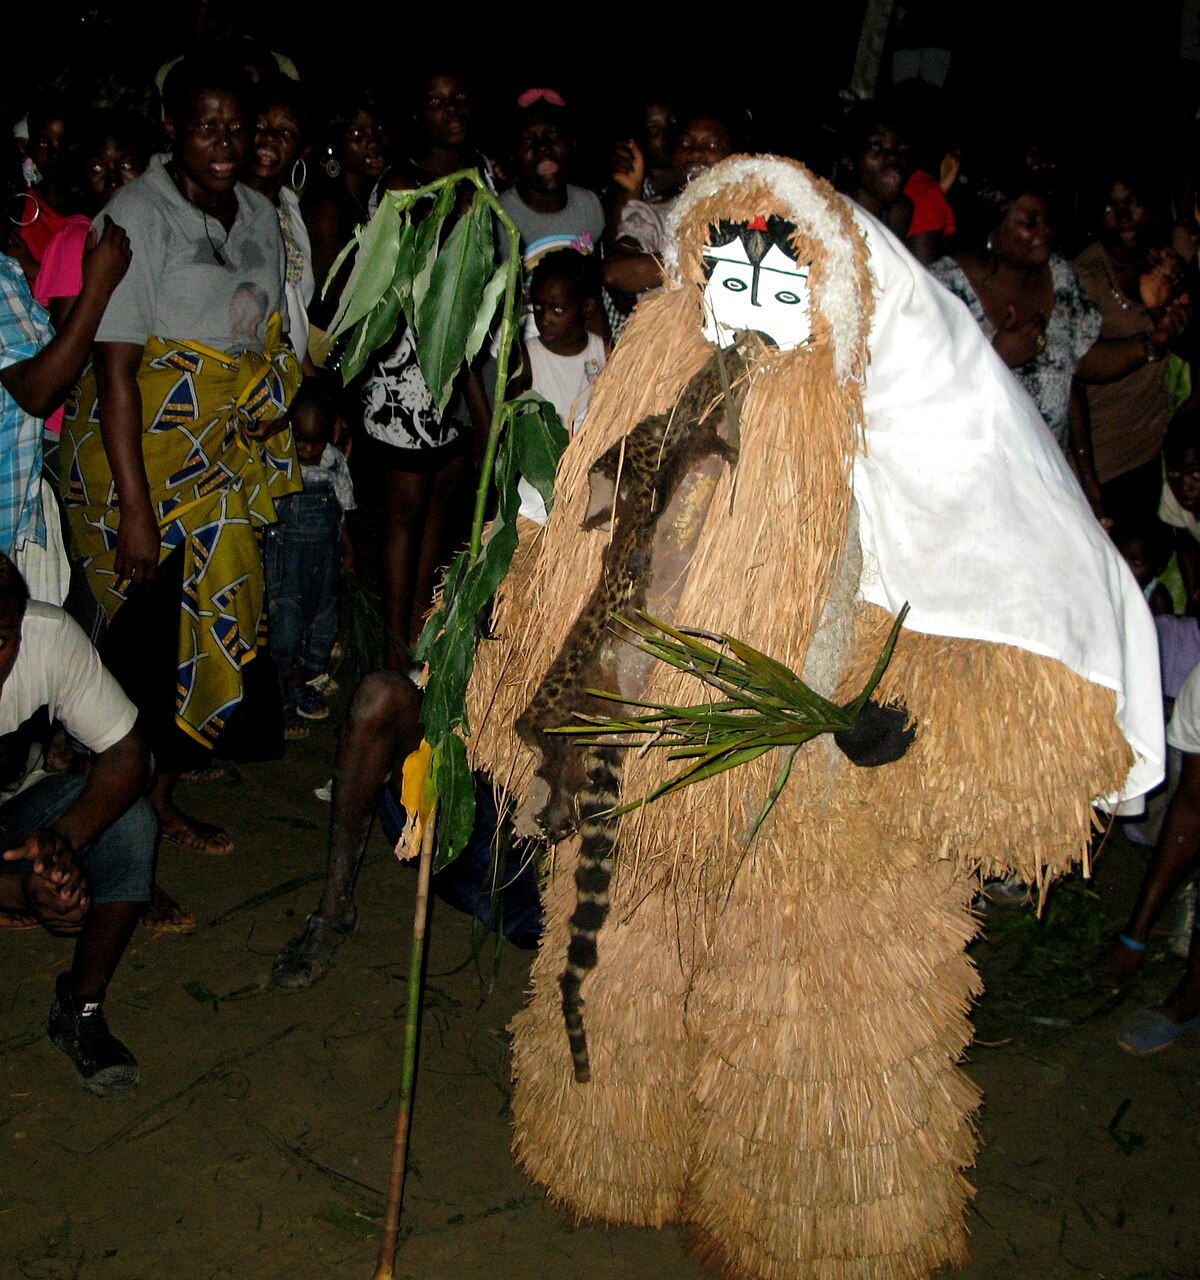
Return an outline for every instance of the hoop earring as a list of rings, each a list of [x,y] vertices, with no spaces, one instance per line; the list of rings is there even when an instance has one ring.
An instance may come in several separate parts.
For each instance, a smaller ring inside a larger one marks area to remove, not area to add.
[[[27,221],[22,221],[20,217],[10,215],[8,221],[15,227],[21,229],[25,229],[35,224],[40,216],[41,208],[37,201],[32,199],[33,216]]]
[[[336,179],[341,174],[341,165],[334,155],[331,148],[322,166],[327,175],[332,179]]]
[[[298,192],[306,185],[307,175],[307,168],[306,163],[302,158],[295,161],[291,173],[291,180],[290,184],[294,190]],[[299,169],[299,176],[297,172]]]

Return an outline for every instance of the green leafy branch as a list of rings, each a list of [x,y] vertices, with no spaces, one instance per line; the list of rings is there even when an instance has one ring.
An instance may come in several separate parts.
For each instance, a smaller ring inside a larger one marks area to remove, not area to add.
[[[430,664],[421,716],[425,737],[432,748],[432,778],[437,798],[436,872],[455,858],[468,843],[474,818],[474,793],[464,740],[469,731],[464,703],[474,657],[496,591],[506,575],[517,544],[518,477],[522,475],[551,507],[554,473],[568,436],[550,403],[530,392],[510,400],[505,397],[517,331],[521,259],[518,232],[477,170],[462,170],[414,190],[386,192],[375,214],[333,264],[329,279],[335,278],[353,251],[355,261],[329,332],[330,340],[346,339],[340,368],[345,382],[357,376],[375,350],[391,339],[402,320],[412,330],[418,365],[439,412],[445,411],[460,371],[474,361],[493,328],[499,306],[496,395],[474,508],[469,547],[452,562],[441,585],[439,606],[428,621],[416,646],[416,660]],[[463,183],[475,187],[468,207],[449,227]],[[509,248],[504,261],[497,261],[494,229],[497,222]],[[483,531],[494,486],[495,510],[485,542]]]
[[[438,605],[418,640],[416,656],[431,668],[420,717],[430,752],[428,773],[416,781],[413,808],[423,815],[400,1090],[388,1196],[375,1280],[393,1280],[412,1103],[430,877],[465,849],[474,824],[475,798],[464,738],[469,731],[465,702],[474,656],[495,593],[507,572],[517,544],[518,476],[524,476],[551,508],[556,467],[568,436],[551,405],[531,392],[508,401],[509,366],[516,335],[520,264],[519,233],[477,171],[463,170],[411,191],[386,191],[376,213],[334,263],[328,281],[335,279],[352,252],[354,263],[329,332],[330,342],[345,339],[340,372],[347,383],[362,371],[373,352],[392,338],[403,319],[412,333],[419,368],[439,413],[446,411],[457,377],[480,353],[500,307],[496,394],[475,505],[469,547],[448,567]],[[463,183],[475,187],[468,207],[448,228]],[[495,221],[508,241],[505,262],[495,260]],[[486,539],[482,536],[494,480],[497,508]]]
[[[691,762],[644,797],[612,811],[615,817],[754,759],[775,748],[787,749],[771,789],[747,839],[753,839],[785,785],[798,747],[822,733],[850,731],[886,669],[909,606],[905,605],[898,615],[873,670],[859,695],[846,705],[835,704],[814,691],[789,668],[730,635],[708,636],[693,630],[674,628],[639,611],[632,620],[617,616],[613,620],[629,633],[624,637],[642,652],[698,679],[718,696],[692,705],[653,704],[603,690],[586,690],[599,700],[645,710],[641,715],[607,717],[578,714],[583,723],[554,728],[550,732],[570,735],[578,741],[621,747],[664,748],[669,759]]]

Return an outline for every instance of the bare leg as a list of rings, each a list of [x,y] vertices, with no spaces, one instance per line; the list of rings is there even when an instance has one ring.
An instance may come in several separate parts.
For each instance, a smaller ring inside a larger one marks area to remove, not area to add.
[[[421,734],[419,721],[420,695],[410,681],[389,671],[369,674],[356,691],[336,761],[326,883],[317,911],[324,918],[339,924],[352,923],[354,886],[379,797],[394,767],[419,745]]]
[[[1200,754],[1184,754],[1180,782],[1164,820],[1157,846],[1144,876],[1132,913],[1123,932],[1130,941],[1145,945],[1155,923],[1195,864],[1200,847]],[[1131,976],[1140,966],[1143,952],[1118,942],[1106,962],[1122,976]]]
[[[326,881],[316,912],[307,921],[303,930],[282,949],[273,968],[273,981],[284,990],[302,990],[314,984],[329,970],[334,950],[349,936],[355,926],[354,888],[379,798],[395,766],[420,743],[421,732],[419,720],[420,694],[406,678],[389,671],[368,674],[356,691],[336,759]]]
[[[441,572],[453,557],[457,547],[465,542],[469,534],[469,518],[471,498],[465,491],[466,459],[459,456],[436,475],[421,537],[420,553],[410,613],[408,638],[411,645],[415,645],[432,606],[435,589]]]
[[[137,902],[116,902],[93,905],[78,936],[67,986],[73,997],[80,1001],[100,1001],[130,938],[144,904]]]
[[[411,664],[411,655],[405,651],[414,625],[415,602],[425,525],[428,517],[436,479],[435,475],[394,470],[386,476],[385,503],[385,540],[382,568],[383,608],[385,631],[385,666],[392,671],[405,671]]]

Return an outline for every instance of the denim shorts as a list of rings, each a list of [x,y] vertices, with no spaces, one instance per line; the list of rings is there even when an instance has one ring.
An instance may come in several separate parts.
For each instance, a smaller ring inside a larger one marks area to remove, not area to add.
[[[93,903],[149,902],[154,853],[159,820],[146,799],[140,797],[126,812],[96,838],[78,850],[76,856],[87,877]],[[50,773],[0,805],[0,848],[7,850],[17,845],[34,829],[50,826],[71,808],[82,791],[87,777],[76,773]],[[31,866],[27,861],[0,861],[0,874],[26,874]]]

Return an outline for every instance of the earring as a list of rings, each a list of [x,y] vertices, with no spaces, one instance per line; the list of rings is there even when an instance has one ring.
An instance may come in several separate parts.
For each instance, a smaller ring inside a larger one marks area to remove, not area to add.
[[[331,179],[335,179],[340,175],[341,169],[341,165],[334,155],[331,147],[322,166],[324,170]]]
[[[306,162],[301,158],[294,163],[291,173],[291,185],[294,190],[298,192],[303,189],[306,184],[307,176],[307,169]],[[336,177],[336,174],[331,174],[330,177]]]
[[[994,241],[992,236],[989,236],[986,243],[986,249],[988,253],[994,252]]]
[[[37,201],[31,198],[28,202],[32,209],[32,216],[27,221],[23,221],[20,216],[10,216],[9,221],[12,225],[20,229],[24,229],[29,227],[36,223],[41,214],[41,208]]]

